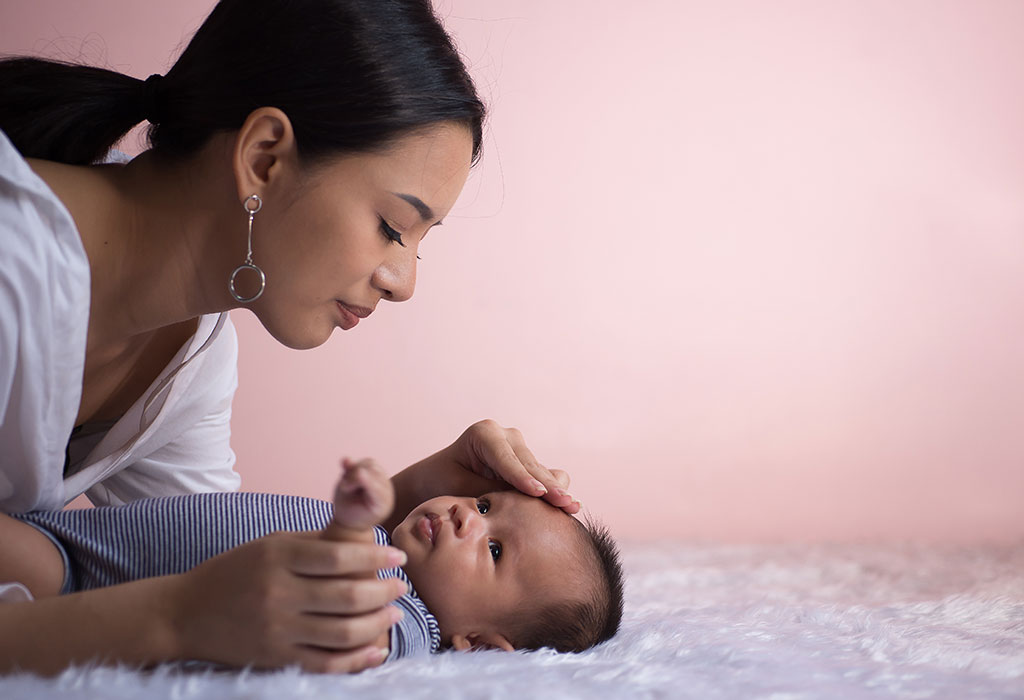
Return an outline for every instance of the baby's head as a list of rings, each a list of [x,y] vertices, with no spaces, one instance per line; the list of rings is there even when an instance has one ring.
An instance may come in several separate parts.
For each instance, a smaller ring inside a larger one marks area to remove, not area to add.
[[[604,528],[580,521],[541,500],[512,491],[500,491],[480,497],[437,497],[418,506],[393,530],[392,543],[406,552],[409,561],[404,568],[422,600],[437,619],[443,642],[461,650],[475,646],[514,649],[553,648],[561,652],[581,651],[612,637],[618,629],[623,605],[622,573],[615,544]]]

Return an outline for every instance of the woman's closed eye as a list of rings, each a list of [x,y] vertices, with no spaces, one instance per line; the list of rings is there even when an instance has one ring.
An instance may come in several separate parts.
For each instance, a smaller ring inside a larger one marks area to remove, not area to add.
[[[387,223],[386,220],[380,217],[380,229],[386,239],[390,242],[398,243],[402,248],[406,247],[402,238],[402,234]],[[421,258],[418,254],[415,259],[421,260]]]
[[[402,239],[402,234],[388,224],[384,218],[380,216],[380,229],[384,236],[391,242],[397,243],[401,246],[406,247]]]

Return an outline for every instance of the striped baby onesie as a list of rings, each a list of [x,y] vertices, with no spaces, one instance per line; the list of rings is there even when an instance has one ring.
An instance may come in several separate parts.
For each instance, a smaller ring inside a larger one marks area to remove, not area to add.
[[[284,495],[234,492],[197,494],[139,500],[126,505],[62,511],[42,511],[11,515],[41,531],[55,543],[65,562],[65,577],[62,595],[156,576],[181,573],[220,553],[276,531],[318,530],[324,528],[333,516],[333,505],[325,501]],[[439,651],[440,639],[438,623],[414,591],[392,602],[404,612],[404,618],[391,628],[389,661],[418,653]],[[397,577],[412,585],[402,568],[378,570],[379,579]],[[390,537],[383,528],[375,527],[375,538],[378,545],[390,545]]]

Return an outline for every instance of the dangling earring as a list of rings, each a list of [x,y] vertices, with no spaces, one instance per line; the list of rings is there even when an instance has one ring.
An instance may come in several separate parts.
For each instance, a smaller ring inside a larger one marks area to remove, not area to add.
[[[243,207],[248,215],[248,250],[244,263],[235,268],[229,279],[229,290],[234,299],[243,304],[250,303],[258,299],[264,291],[266,284],[266,278],[264,272],[252,262],[252,228],[255,215],[262,207],[262,199],[256,194],[251,194],[243,203]],[[252,297],[243,297],[238,294],[235,288],[235,281],[238,274],[245,269],[251,269],[258,274],[260,281],[259,289]]]

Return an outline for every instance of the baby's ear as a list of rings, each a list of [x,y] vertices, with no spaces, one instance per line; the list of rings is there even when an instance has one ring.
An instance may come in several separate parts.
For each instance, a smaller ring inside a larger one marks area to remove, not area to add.
[[[494,632],[482,633],[474,633],[467,635],[453,634],[451,639],[453,648],[459,651],[473,651],[491,649],[499,649],[507,651],[514,651],[512,644],[502,635]]]

